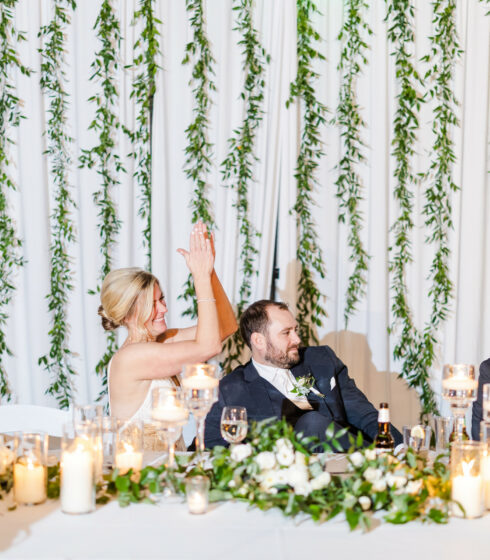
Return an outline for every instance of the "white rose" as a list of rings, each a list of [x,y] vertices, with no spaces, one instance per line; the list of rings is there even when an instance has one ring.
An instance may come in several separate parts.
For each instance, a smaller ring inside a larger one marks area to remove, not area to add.
[[[314,490],[318,490],[328,486],[331,480],[331,476],[329,472],[323,472],[315,478],[311,480],[311,488]]]
[[[300,451],[296,451],[295,454],[295,464],[299,466],[305,466],[306,464],[306,456],[302,453]]]
[[[386,476],[386,481],[388,485],[388,486],[397,488],[398,489],[406,485],[408,479],[404,476],[396,476],[390,473],[389,472]]]
[[[361,505],[362,510],[365,511],[369,509],[371,505],[371,499],[367,496],[360,496],[358,500],[360,505]]]
[[[267,492],[272,493],[276,493],[271,491],[272,487],[276,485],[277,481],[276,471],[272,470],[265,470],[260,476],[261,488]]]
[[[305,496],[309,495],[312,489],[310,483],[306,481],[306,482],[298,484],[294,486],[294,492],[299,495]]]
[[[249,442],[245,444],[238,444],[233,446],[231,452],[231,459],[237,462],[241,462],[252,454],[252,447]]]
[[[283,438],[279,438],[275,443],[275,448],[278,452],[279,451],[285,448],[292,451],[293,450],[293,446],[290,440]]]
[[[372,483],[378,480],[382,477],[382,470],[371,467],[369,467],[364,471],[363,475],[366,480]]]
[[[376,450],[374,449],[366,449],[365,454],[366,459],[370,461],[375,460],[377,455],[376,454]]]
[[[422,488],[423,483],[421,479],[417,480],[412,480],[407,483],[405,490],[406,493],[414,495],[419,493]]]
[[[382,492],[386,490],[386,482],[384,479],[380,479],[373,482],[372,489],[375,492]]]
[[[306,484],[308,480],[308,476],[307,471],[305,468],[298,465],[291,465],[287,470],[287,478],[288,484],[294,487],[301,485]]]
[[[350,461],[355,467],[359,467],[364,463],[365,459],[362,453],[358,451],[356,451],[349,456]]]
[[[288,448],[284,446],[279,449],[276,454],[276,458],[279,465],[288,467],[293,463],[295,456],[293,450]]]
[[[276,471],[276,476],[277,484],[283,485],[287,485],[288,483],[288,474],[287,469],[280,469]]]
[[[258,465],[261,471],[263,470],[267,470],[271,469],[275,466],[276,462],[274,453],[266,451],[258,454],[254,459]]]

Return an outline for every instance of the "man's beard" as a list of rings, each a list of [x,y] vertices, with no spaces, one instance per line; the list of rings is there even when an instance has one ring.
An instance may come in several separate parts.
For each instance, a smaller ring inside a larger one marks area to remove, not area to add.
[[[299,363],[300,359],[299,354],[296,352],[294,356],[288,353],[289,352],[294,349],[298,350],[298,346],[293,346],[289,347],[287,351],[283,352],[275,347],[270,341],[268,337],[266,340],[266,347],[265,360],[270,364],[283,369],[289,369],[295,365]]]

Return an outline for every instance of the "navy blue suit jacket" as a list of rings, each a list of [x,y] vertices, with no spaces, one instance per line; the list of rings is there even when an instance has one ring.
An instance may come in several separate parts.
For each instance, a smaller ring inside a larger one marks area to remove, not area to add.
[[[308,399],[314,408],[340,425],[347,427],[355,436],[359,430],[363,433],[366,442],[371,443],[378,431],[378,412],[349,376],[346,367],[329,346],[300,348],[300,362],[290,370],[296,378],[312,374],[315,380],[314,387],[325,396],[322,398],[310,393]],[[222,438],[220,432],[220,417],[224,406],[233,405],[246,407],[249,420],[260,420],[273,417],[279,418],[284,417],[293,424],[305,411],[297,407],[271,384],[259,375],[253,364],[249,361],[221,379],[219,387],[219,400],[213,406],[206,419],[205,434],[205,442],[207,449],[219,445],[228,445]],[[392,426],[391,431],[397,445],[403,441],[401,433]]]
[[[480,368],[478,387],[477,400],[473,403],[472,412],[472,436],[474,440],[480,440],[480,424],[483,418],[482,401],[483,385],[490,382],[490,358],[481,363]]]

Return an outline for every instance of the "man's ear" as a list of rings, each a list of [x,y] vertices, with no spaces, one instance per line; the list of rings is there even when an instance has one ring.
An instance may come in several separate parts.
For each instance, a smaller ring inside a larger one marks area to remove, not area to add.
[[[262,333],[256,332],[255,332],[251,334],[250,340],[252,348],[252,351],[254,347],[255,348],[259,350],[263,350],[265,348],[266,344],[265,337]]]

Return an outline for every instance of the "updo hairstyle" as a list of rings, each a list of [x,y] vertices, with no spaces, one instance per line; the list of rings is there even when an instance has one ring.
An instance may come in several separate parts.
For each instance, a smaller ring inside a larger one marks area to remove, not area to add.
[[[104,279],[101,290],[101,303],[98,312],[102,319],[102,325],[105,330],[113,330],[125,324],[128,319],[135,316],[138,330],[144,335],[148,334],[144,324],[150,317],[153,309],[154,287],[158,280],[154,275],[139,268],[131,267],[111,271]]]

